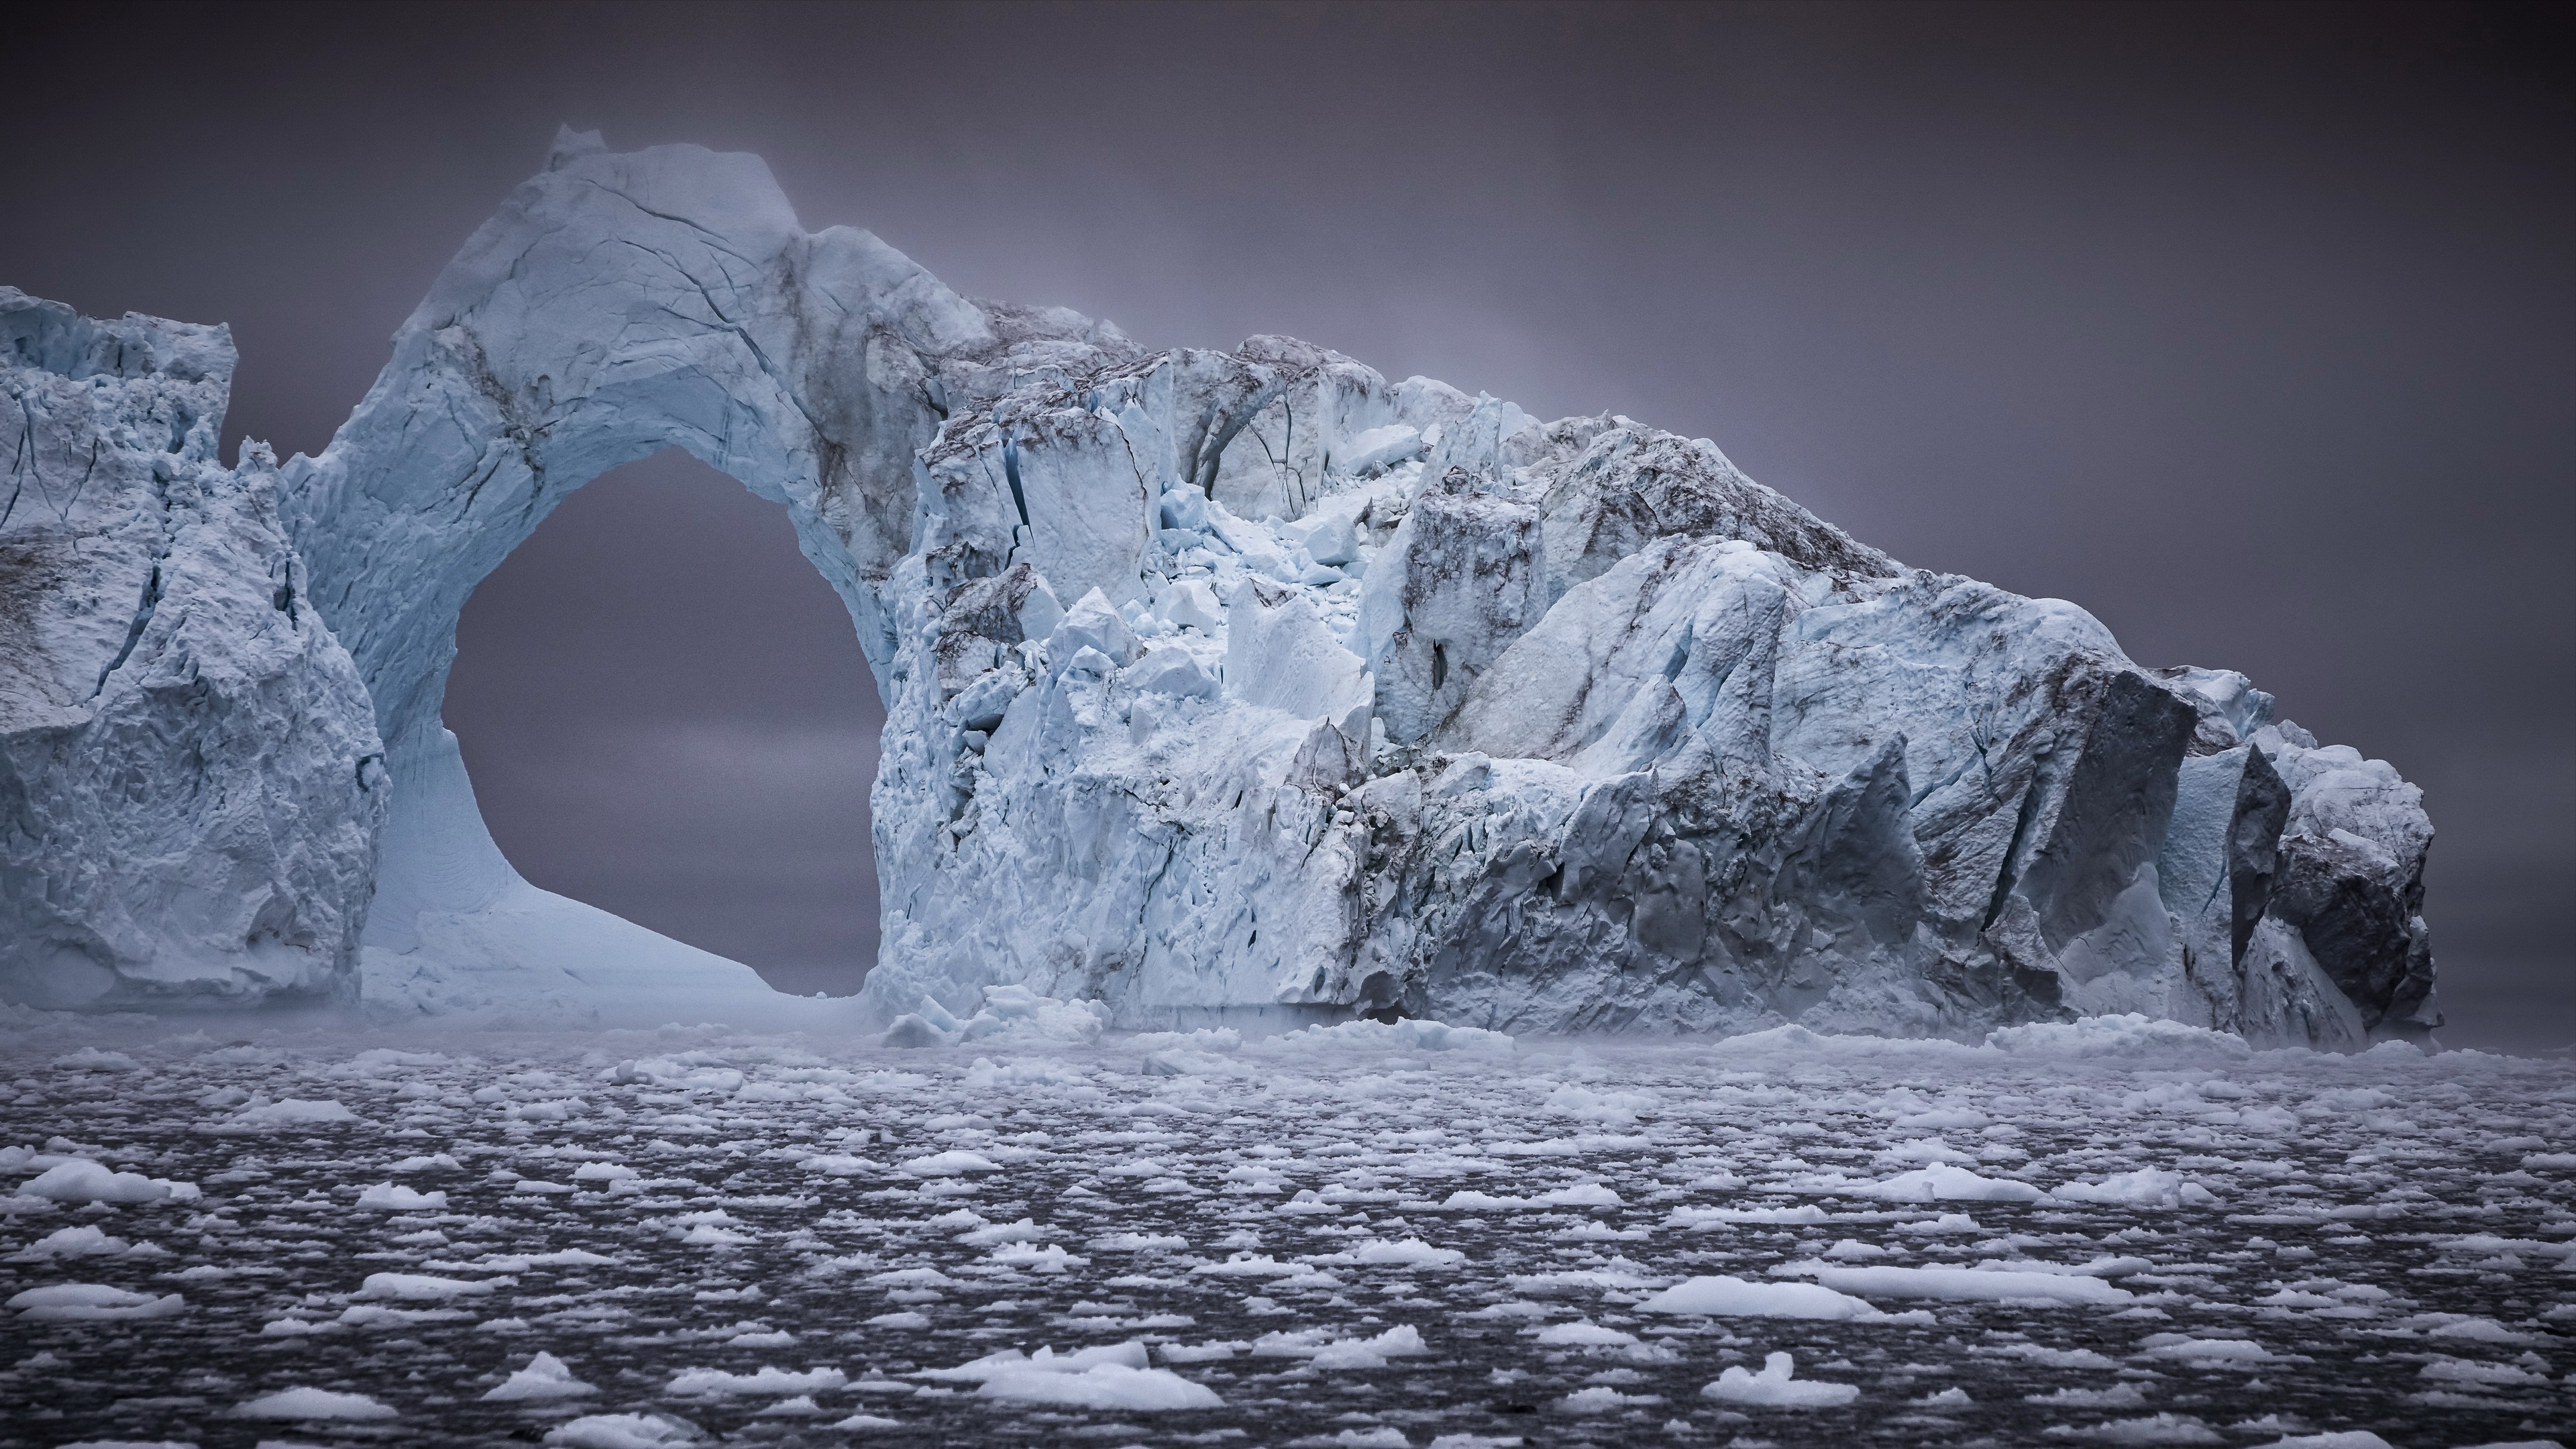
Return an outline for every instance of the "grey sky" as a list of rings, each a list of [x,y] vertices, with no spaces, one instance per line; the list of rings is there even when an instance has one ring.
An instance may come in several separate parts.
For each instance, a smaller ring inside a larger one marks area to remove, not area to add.
[[[2425,788],[2438,830],[2429,908],[2458,1041],[2554,1045],[2576,1034],[2576,147],[2564,21],[2547,8],[1956,6],[1784,7],[534,7],[376,11],[122,11],[13,43],[12,218],[0,231],[0,280],[83,307],[232,322],[243,351],[233,428],[314,450],[373,378],[391,329],[566,120],[623,148],[684,139],[767,156],[808,226],[867,225],[967,293],[1076,306],[1159,346],[1285,332],[1555,415],[1609,409],[1717,442],[1745,469],[1902,559],[2084,604],[2143,662],[2240,667],[2321,736],[2391,760]],[[875,720],[846,626],[773,515],[701,468],[676,460],[635,468],[577,496],[476,597],[449,706],[499,836],[529,876],[813,987],[872,947],[863,808]]]

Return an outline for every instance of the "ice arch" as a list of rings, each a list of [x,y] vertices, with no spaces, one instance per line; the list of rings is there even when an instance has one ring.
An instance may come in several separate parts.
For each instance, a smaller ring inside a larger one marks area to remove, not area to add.
[[[882,588],[912,542],[918,450],[945,416],[938,363],[987,357],[1053,335],[1083,338],[1089,325],[1067,313],[1006,313],[969,303],[870,233],[840,227],[808,235],[759,159],[680,146],[612,156],[593,134],[563,133],[543,173],[520,187],[456,257],[399,332],[381,378],[321,456],[290,461],[281,480],[286,523],[309,573],[302,587],[348,650],[373,700],[393,787],[361,956],[373,996],[451,1008],[558,996],[597,999],[643,977],[696,982],[737,1019],[768,995],[750,971],[522,882],[485,830],[455,743],[437,715],[467,595],[571,492],[613,467],[677,446],[787,509],[801,549],[845,603],[881,689],[894,646]]]
[[[435,1011],[549,1001],[741,1020],[792,1008],[741,969],[525,885],[493,846],[437,707],[467,593],[566,494],[613,465],[678,446],[786,508],[804,553],[847,606],[889,714],[871,824],[883,898],[880,957],[857,1008],[909,1039],[947,1039],[990,990],[1090,1000],[1123,1026],[1396,1011],[1509,1030],[1829,1030],[1967,1036],[2034,1019],[2135,1010],[2276,1040],[2348,1044],[2437,1025],[2420,886],[2431,825],[2394,768],[2309,738],[2233,672],[2140,669],[2082,609],[1903,566],[1745,476],[1714,446],[1611,415],[1551,422],[1286,338],[1151,354],[1075,314],[968,301],[865,232],[805,233],[759,161],[673,146],[621,157],[567,133],[400,330],[387,371],[328,450],[276,481],[303,575],[270,596],[290,622],[296,584],[336,633],[322,662],[364,684],[392,778],[359,963],[368,999]],[[355,828],[330,839],[335,885],[365,874]],[[322,754],[301,774],[351,796],[347,767]],[[361,760],[352,820],[378,809]],[[266,474],[222,481],[256,505]],[[104,789],[76,751],[62,777]]]

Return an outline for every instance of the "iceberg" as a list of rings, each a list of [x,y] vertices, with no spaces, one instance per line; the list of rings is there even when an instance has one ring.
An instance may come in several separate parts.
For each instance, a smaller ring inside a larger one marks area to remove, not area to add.
[[[137,317],[107,323],[0,290],[0,373],[16,413],[0,586],[0,996],[58,1009],[324,1001],[390,1019],[847,1024],[919,1042],[1234,1028],[1263,1035],[1374,1018],[1494,1033],[1807,1031],[1980,1040],[1999,1030],[2129,1014],[2272,1045],[2424,1040],[2439,1021],[2421,883],[2431,831],[2417,791],[2385,763],[2315,741],[2234,672],[2139,667],[2082,608],[1902,565],[1744,475],[1717,447],[1614,415],[1554,420],[1284,337],[1156,351],[1073,311],[966,299],[867,231],[806,231],[759,159],[675,145],[622,154],[568,130],[402,325],[383,373],[319,457],[214,456],[233,351],[223,330]],[[677,446],[786,508],[806,556],[845,602],[888,713],[873,813],[884,944],[856,1003],[796,1002],[741,967],[526,884],[493,845],[439,707],[467,594],[572,491],[612,467]]]

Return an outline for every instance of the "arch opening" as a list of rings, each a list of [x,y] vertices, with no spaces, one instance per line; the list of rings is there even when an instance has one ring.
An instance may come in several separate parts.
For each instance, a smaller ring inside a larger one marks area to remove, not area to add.
[[[575,491],[476,587],[461,614],[441,714],[457,738],[492,840],[525,881],[756,970],[771,987],[795,995],[853,995],[877,956],[878,892],[867,805],[885,713],[845,606],[800,552],[785,510],[678,448],[611,470]]]

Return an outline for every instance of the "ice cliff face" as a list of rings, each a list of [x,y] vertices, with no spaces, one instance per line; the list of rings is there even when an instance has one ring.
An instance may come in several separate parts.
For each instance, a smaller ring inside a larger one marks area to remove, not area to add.
[[[10,473],[0,488],[0,997],[45,1007],[347,997],[388,792],[384,758],[365,687],[309,598],[308,579],[278,524],[275,460],[253,449],[237,472],[214,461],[235,355],[227,330],[135,316],[104,323],[0,286],[0,401]]]
[[[566,1006],[665,992],[749,1002],[750,973],[521,883],[488,841],[438,706],[465,596],[568,492],[612,466],[678,445],[788,508],[805,553],[847,603],[890,713],[874,807],[885,946],[865,992],[874,1018],[966,1012],[995,984],[1102,1002],[1121,1025],[1399,1013],[1504,1029],[1747,1030],[1781,1023],[1923,1035],[2130,1009],[2281,1041],[2347,1044],[2435,1025],[2420,879],[2430,832],[2415,791],[2383,763],[2317,745],[2236,674],[2138,668],[2080,608],[1901,566],[1742,475],[1716,448],[1609,415],[1541,424],[1512,406],[1277,337],[1223,351],[1149,351],[1076,314],[966,300],[866,232],[804,232],[758,160],[675,146],[622,156],[568,134],[404,325],[384,374],[322,457],[224,474],[204,441],[113,442],[121,552],[8,577],[0,621],[9,767],[0,911],[47,923],[44,948],[0,947],[14,996],[86,971],[110,999],[145,990],[159,945],[204,935],[196,894],[112,888],[137,811],[201,856],[208,903],[271,857],[289,933],[232,919],[188,960],[267,961],[291,938],[307,989],[360,990],[382,1011]],[[149,719],[110,737],[92,676],[181,530],[166,473],[230,543],[161,567],[227,603],[206,625],[228,668],[269,670],[263,729],[152,692],[153,652],[113,667]],[[148,395],[220,410],[221,368],[127,373],[21,343],[6,372],[46,466]],[[196,799],[314,802],[246,843]],[[0,548],[64,550],[73,515],[0,523]],[[230,360],[214,334],[134,318],[127,329]],[[267,603],[300,566],[302,611]]]

